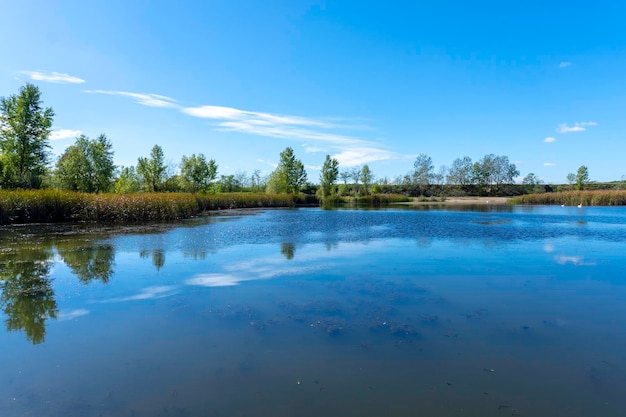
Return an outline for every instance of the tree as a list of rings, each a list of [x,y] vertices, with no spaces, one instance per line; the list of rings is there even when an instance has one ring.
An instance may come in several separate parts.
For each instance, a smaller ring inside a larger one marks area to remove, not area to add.
[[[339,174],[338,165],[338,161],[334,158],[332,158],[327,154],[320,174],[320,185],[322,192],[322,198],[329,197],[332,193],[332,188],[334,184],[337,180]]]
[[[296,159],[292,147],[287,147],[284,151],[280,153],[280,160],[277,168],[273,171],[268,180],[268,192],[287,193],[297,193],[301,187],[306,184],[307,178],[306,172],[304,166],[300,160]]]
[[[38,87],[28,83],[20,89],[19,94],[0,98],[0,158],[2,170],[1,186],[8,187],[39,188],[44,176],[48,159],[48,136],[50,132],[54,115],[52,108],[42,108],[41,94]]]
[[[347,186],[347,182],[351,177],[351,172],[347,170],[343,170],[339,175],[345,186]]]
[[[489,154],[484,156],[479,162],[475,162],[472,167],[472,178],[474,183],[485,188],[487,192],[492,192],[494,184],[497,191],[499,191],[500,187],[505,184],[513,184],[515,177],[519,176],[519,172],[514,164],[510,163],[508,157],[504,156],[497,156],[493,154]]]
[[[57,162],[55,176],[59,186],[66,189],[84,192],[107,192],[111,190],[115,168],[113,161],[112,145],[103,133],[95,139],[91,140],[86,136],[82,135],[77,138],[75,144],[68,147]]]
[[[191,192],[207,191],[217,175],[218,164],[211,158],[208,162],[203,154],[193,154],[189,157],[183,156],[181,163],[181,183],[183,190]]]
[[[369,194],[369,185],[373,182],[374,176],[369,167],[366,163],[361,169],[360,175],[360,179],[363,184],[364,192],[365,195]]]
[[[121,171],[117,180],[114,187],[115,193],[121,194],[139,192],[141,189],[141,179],[137,173],[134,166],[128,167],[122,167]]]
[[[530,185],[533,186],[541,184],[543,182],[538,176],[531,172],[532,173],[527,174],[522,181],[522,184],[526,185]]]
[[[452,164],[448,172],[447,179],[448,184],[458,185],[462,187],[466,187],[472,184],[472,170],[473,164],[471,158],[467,156],[455,159]]]
[[[579,190],[583,190],[585,186],[589,181],[589,177],[588,168],[584,165],[579,167],[576,174],[576,189]]]
[[[144,185],[148,191],[161,191],[162,188],[167,178],[167,166],[164,161],[164,156],[162,148],[158,145],[154,145],[151,151],[150,158],[142,157],[138,158],[137,170],[136,170]]]
[[[435,175],[434,172],[434,166],[431,157],[427,155],[423,154],[419,154],[416,158],[414,165],[414,169],[411,175],[411,180],[412,184],[418,186],[420,194],[423,194],[425,190],[429,185],[433,183]]]

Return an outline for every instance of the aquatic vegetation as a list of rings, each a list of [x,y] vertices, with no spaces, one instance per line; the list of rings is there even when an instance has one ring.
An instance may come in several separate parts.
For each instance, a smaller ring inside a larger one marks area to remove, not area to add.
[[[206,211],[242,208],[280,207],[292,207],[303,204],[310,204],[309,198],[303,195],[251,193],[205,194],[171,193],[100,194],[81,193],[57,190],[21,190],[17,191],[0,191],[0,225],[30,223],[46,223],[70,221],[125,222],[160,221],[188,218],[199,215]]]
[[[553,205],[576,206],[580,207],[585,206],[617,206],[626,205],[626,190],[587,190],[585,191],[569,191],[550,193],[530,194],[514,197],[509,200],[509,204],[534,204]]]

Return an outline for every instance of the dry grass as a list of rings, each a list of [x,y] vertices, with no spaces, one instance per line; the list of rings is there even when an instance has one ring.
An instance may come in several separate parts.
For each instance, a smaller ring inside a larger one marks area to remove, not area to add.
[[[531,194],[514,197],[509,200],[509,204],[524,204],[547,205],[565,205],[572,206],[581,204],[588,206],[613,206],[626,205],[626,190],[590,190],[586,191],[570,191],[551,193]]]
[[[72,221],[130,222],[172,220],[192,217],[208,210],[261,207],[292,207],[307,200],[301,195],[239,193],[223,194],[148,193],[126,194],[93,194],[54,190],[19,190],[17,191],[0,191],[0,224],[41,223]]]

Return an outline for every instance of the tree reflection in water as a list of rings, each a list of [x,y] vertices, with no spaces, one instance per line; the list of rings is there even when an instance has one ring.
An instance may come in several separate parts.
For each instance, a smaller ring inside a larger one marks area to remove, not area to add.
[[[282,243],[281,244],[281,253],[286,259],[290,260],[294,258],[296,248],[294,243],[288,242],[284,242]]]
[[[165,263],[165,251],[161,249],[147,250],[140,250],[140,258],[145,259],[150,257],[152,258],[152,262],[158,272],[164,265]]]
[[[53,243],[51,238],[38,239],[22,235],[23,242],[19,237],[10,236],[0,243],[5,250],[0,250],[0,307],[6,316],[5,323],[7,331],[25,331],[27,340],[36,345],[45,342],[47,319],[57,319],[58,308],[50,274],[52,268],[55,247],[60,257],[78,279],[85,284],[97,281],[107,284],[112,276],[115,256],[114,245],[73,238],[59,238]]]
[[[6,316],[5,324],[8,332],[24,330],[27,339],[34,344],[42,343],[45,339],[47,318],[56,318],[58,310],[51,279],[49,277],[52,261],[53,251],[49,248],[20,247],[0,254],[0,288],[2,292],[0,296],[0,306]]]
[[[56,245],[58,252],[64,262],[78,278],[82,282],[86,284],[97,279],[106,285],[113,274],[113,269],[115,254],[113,245],[109,244],[95,244],[82,242],[64,241]]]

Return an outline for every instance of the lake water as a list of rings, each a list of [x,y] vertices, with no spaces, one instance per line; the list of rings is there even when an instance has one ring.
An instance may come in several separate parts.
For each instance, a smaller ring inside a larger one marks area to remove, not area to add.
[[[383,210],[268,210],[233,216],[217,216],[151,227],[17,226],[0,229],[0,342],[0,417],[281,416],[497,416],[606,417],[626,415],[626,208],[526,207],[484,207],[461,209]]]

